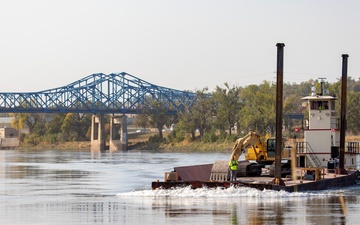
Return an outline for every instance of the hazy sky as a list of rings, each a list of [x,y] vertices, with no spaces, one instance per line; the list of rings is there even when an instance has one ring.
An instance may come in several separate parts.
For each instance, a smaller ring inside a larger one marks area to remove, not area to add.
[[[0,92],[21,92],[38,91],[63,86],[94,73],[105,73],[126,72],[154,84],[175,89],[196,91],[207,87],[211,90],[226,83],[242,86],[276,80],[276,43],[284,43],[284,82],[298,83],[319,77],[327,77],[327,81],[333,82],[341,77],[341,54],[349,54],[348,76],[358,79],[360,75],[360,1],[356,0],[285,0],[281,1],[261,0],[83,0],[0,0],[0,71],[1,75]]]

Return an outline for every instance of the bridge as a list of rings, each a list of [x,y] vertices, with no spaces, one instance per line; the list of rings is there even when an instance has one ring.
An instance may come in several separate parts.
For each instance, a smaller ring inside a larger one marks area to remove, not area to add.
[[[113,115],[110,122],[110,150],[126,150],[127,144],[127,137],[126,114],[140,114],[144,113],[144,107],[147,101],[154,100],[158,102],[167,109],[167,114],[177,114],[177,112],[192,105],[198,97],[195,93],[167,88],[152,84],[122,71],[121,73],[104,74],[100,73],[90,75],[84,78],[62,87],[36,92],[13,93],[9,92],[4,93],[0,93],[0,113],[89,113],[93,114],[92,124],[91,147],[91,151],[104,150],[105,146],[105,142],[103,115],[108,113]]]
[[[167,114],[175,114],[186,106],[190,106],[197,97],[195,93],[176,90],[155,85],[124,72],[120,73],[105,74],[99,73],[90,75],[82,79],[62,87],[47,90],[38,92],[18,93],[0,93],[0,113],[81,113],[104,114],[139,114],[143,113],[145,102],[150,99],[158,101],[167,109]]]

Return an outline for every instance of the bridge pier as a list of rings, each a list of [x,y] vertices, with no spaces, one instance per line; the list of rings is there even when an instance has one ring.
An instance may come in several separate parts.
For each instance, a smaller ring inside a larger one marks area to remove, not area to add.
[[[91,152],[101,152],[105,151],[105,142],[104,123],[104,116],[101,114],[97,115],[93,115],[92,117],[91,130]]]
[[[112,116],[110,120],[110,139],[109,148],[110,152],[119,151],[126,151],[127,149],[128,144],[127,133],[127,118],[126,114],[121,116]]]

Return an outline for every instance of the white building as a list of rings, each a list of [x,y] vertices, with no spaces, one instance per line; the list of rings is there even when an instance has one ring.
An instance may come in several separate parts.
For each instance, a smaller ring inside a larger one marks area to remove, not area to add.
[[[17,148],[19,145],[18,131],[16,130],[17,129],[4,127],[5,128],[0,128],[0,149],[8,149]]]

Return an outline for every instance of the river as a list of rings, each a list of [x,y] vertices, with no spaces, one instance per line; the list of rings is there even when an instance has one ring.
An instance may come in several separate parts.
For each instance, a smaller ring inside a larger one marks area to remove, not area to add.
[[[173,167],[180,166],[212,163],[218,159],[228,159],[229,153],[154,153],[150,152],[104,153],[97,153],[70,151],[34,151],[0,150],[0,224],[21,225],[42,224],[46,225],[83,224],[188,224],[333,224],[357,224],[360,219],[360,185],[339,189],[315,192],[293,193],[270,191],[260,191],[248,188],[210,189],[201,189],[193,190],[186,188],[171,190],[151,190],[151,182],[157,180],[163,180],[164,172],[171,171]]]

